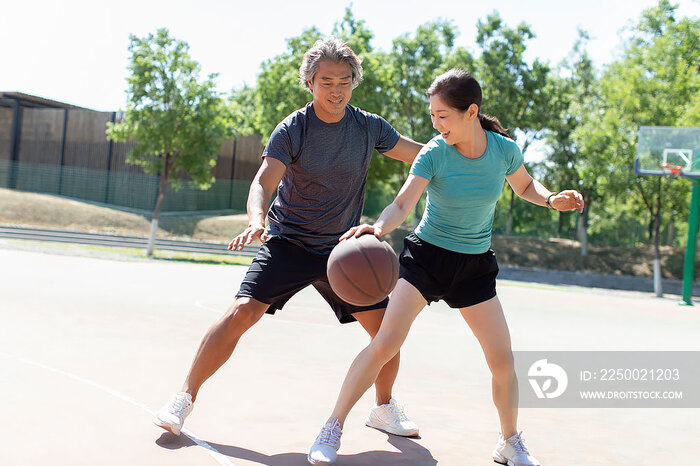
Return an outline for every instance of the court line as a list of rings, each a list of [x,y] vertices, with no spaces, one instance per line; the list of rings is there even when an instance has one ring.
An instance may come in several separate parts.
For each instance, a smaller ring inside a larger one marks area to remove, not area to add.
[[[90,379],[55,368],[46,365],[36,361],[13,355],[0,351],[0,355],[16,359],[26,364],[32,365],[48,371],[54,372],[74,380],[96,388],[133,405],[145,411],[152,416],[156,414],[144,404],[118,391]],[[197,445],[201,447],[222,466],[235,466],[228,458],[205,441],[198,438],[190,431],[182,428],[181,432],[193,441]]]

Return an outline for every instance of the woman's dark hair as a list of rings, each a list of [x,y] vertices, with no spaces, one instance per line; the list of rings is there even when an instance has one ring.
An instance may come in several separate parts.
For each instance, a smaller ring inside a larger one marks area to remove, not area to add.
[[[465,71],[453,68],[437,77],[428,89],[426,93],[428,97],[436,95],[442,99],[451,107],[464,112],[468,109],[470,105],[476,104],[480,111],[482,100],[482,93],[480,85],[474,77]],[[513,138],[508,134],[508,130],[504,128],[496,117],[489,115],[483,114],[479,111],[478,117],[481,125],[485,130],[495,132],[511,139]]]

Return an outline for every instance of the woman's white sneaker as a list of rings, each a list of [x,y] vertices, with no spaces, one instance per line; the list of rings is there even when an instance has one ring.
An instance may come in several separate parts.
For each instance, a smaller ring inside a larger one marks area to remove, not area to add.
[[[366,425],[384,432],[396,435],[409,437],[418,435],[419,431],[418,426],[406,416],[402,406],[397,403],[395,399],[391,398],[388,404],[372,407],[366,420]]]
[[[334,418],[327,422],[324,426],[310,449],[307,459],[310,464],[317,465],[333,465],[337,458],[337,451],[340,447],[340,438],[342,434],[339,421]]]
[[[184,423],[185,418],[189,415],[193,408],[193,404],[191,395],[185,392],[178,392],[172,396],[168,402],[156,413],[153,422],[158,426],[176,435],[180,435],[181,430]]]
[[[541,466],[541,463],[531,455],[525,446],[520,432],[505,440],[502,435],[499,435],[499,440],[493,453],[493,460],[497,463],[510,466]]]

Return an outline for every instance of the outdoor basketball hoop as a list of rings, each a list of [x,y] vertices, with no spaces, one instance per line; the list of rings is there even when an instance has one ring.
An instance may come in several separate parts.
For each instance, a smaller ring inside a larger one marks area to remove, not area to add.
[[[690,180],[692,184],[688,216],[688,238],[686,247],[683,274],[682,300],[679,304],[692,306],[692,291],[696,250],[696,244],[698,240],[698,228],[700,221],[700,127],[662,127],[640,126],[637,141],[637,154],[634,161],[634,174],[646,176],[669,176],[673,178],[683,177]],[[654,275],[654,288],[659,297],[662,288],[660,270],[655,262]]]
[[[664,172],[669,174],[673,177],[677,177],[681,172],[684,166],[672,163],[662,163],[658,165]]]

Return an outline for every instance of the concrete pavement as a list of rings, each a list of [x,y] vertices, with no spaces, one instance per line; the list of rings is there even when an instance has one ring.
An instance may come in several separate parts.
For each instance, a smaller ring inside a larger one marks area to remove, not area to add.
[[[359,324],[341,326],[315,290],[305,289],[274,317],[267,316],[243,337],[232,359],[204,385],[186,427],[191,436],[174,437],[151,424],[150,415],[179,387],[204,332],[230,303],[245,272],[245,267],[183,264],[164,261],[122,261],[0,249],[0,398],[5,402],[0,410],[0,464],[103,465],[303,465],[309,447],[331,409],[350,362],[368,341]],[[338,465],[487,465],[498,434],[496,411],[491,401],[490,378],[480,347],[457,311],[435,303],[419,316],[402,350],[402,364],[394,394],[421,428],[420,439],[401,439],[364,427],[363,420],[374,396],[368,391],[347,420]],[[677,297],[653,298],[649,293],[605,291],[501,281],[497,289],[506,313],[515,350],[700,350],[700,307],[678,307]],[[531,451],[547,465],[695,463],[698,409],[577,409],[521,409],[520,424]]]

